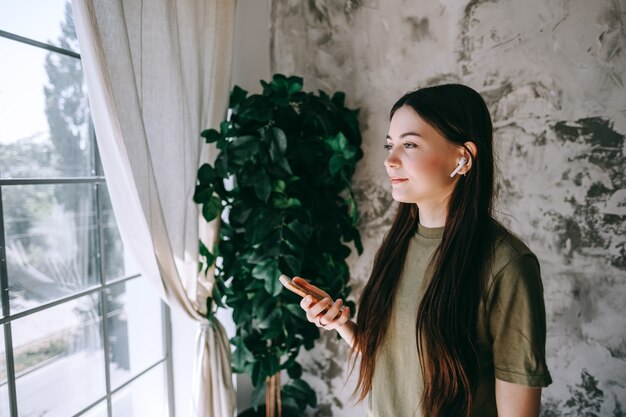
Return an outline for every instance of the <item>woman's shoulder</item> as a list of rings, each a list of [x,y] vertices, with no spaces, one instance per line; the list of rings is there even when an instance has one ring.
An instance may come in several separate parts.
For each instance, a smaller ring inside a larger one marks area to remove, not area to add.
[[[492,254],[492,261],[490,267],[492,277],[496,275],[506,266],[514,260],[518,263],[521,261],[526,262],[538,262],[536,255],[521,238],[509,229],[501,224],[497,223],[494,228]]]

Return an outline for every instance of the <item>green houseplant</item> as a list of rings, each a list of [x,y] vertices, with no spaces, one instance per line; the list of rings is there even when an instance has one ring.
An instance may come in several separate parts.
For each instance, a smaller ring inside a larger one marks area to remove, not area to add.
[[[201,205],[204,218],[209,221],[221,216],[219,241],[210,249],[200,241],[201,271],[216,262],[214,287],[208,305],[208,320],[214,320],[212,305],[232,308],[237,334],[229,340],[235,347],[232,363],[233,372],[250,374],[254,388],[252,401],[255,411],[264,395],[268,416],[282,405],[303,411],[307,406],[316,407],[316,394],[301,377],[303,367],[295,360],[301,346],[310,351],[320,334],[319,329],[307,321],[298,296],[284,289],[278,280],[280,273],[304,277],[336,298],[346,299],[350,293],[348,265],[345,260],[352,251],[347,244],[352,241],[359,255],[363,250],[356,225],[359,215],[351,184],[357,161],[362,158],[361,136],[357,121],[358,109],[348,109],[344,103],[344,93],[337,92],[331,96],[320,90],[316,94],[302,91],[303,79],[276,74],[269,82],[261,81],[263,93],[250,95],[236,85],[230,95],[228,118],[220,124],[220,130],[211,129],[201,132],[207,143],[215,143],[218,151],[214,165],[205,164],[199,168],[194,201]],[[280,370],[287,370],[290,381],[280,387]],[[353,315],[354,301],[345,301]]]

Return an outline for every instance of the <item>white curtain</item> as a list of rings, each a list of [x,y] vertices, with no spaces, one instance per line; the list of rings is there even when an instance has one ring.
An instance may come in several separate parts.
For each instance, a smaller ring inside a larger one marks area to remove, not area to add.
[[[224,117],[228,100],[235,4],[233,0],[72,0],[73,8],[82,61],[100,154],[112,204],[123,240],[139,262],[142,274],[156,285],[162,297],[171,307],[198,322],[193,390],[193,417],[232,417],[235,409],[235,397],[232,382],[229,342],[224,329],[218,322],[214,329],[206,319],[206,299],[212,284],[198,275],[198,237],[211,244],[218,234],[219,219],[207,225],[199,217],[198,207],[192,202],[198,166],[205,161],[213,161],[215,150],[204,143],[199,134],[204,129],[217,126]]]

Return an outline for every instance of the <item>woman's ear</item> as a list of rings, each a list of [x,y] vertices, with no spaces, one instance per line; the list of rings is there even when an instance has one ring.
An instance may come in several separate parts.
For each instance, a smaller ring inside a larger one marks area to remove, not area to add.
[[[476,144],[472,141],[465,141],[463,148],[463,154],[462,156],[466,158],[467,162],[463,168],[459,173],[464,176],[472,168],[474,160],[477,156],[477,149]]]

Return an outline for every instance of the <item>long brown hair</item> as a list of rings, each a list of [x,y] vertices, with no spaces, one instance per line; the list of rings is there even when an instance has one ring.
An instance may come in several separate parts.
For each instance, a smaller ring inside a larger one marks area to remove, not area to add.
[[[464,147],[464,142],[471,141],[476,144],[477,156],[466,147],[472,159],[472,167],[464,177],[459,178],[448,203],[447,216],[441,243],[436,250],[427,272],[431,278],[419,306],[415,324],[417,349],[424,385],[420,405],[423,415],[428,417],[469,416],[477,382],[478,361],[475,349],[477,312],[484,283],[481,278],[493,245],[493,238],[496,228],[503,227],[492,215],[494,194],[493,128],[487,105],[478,92],[462,84],[445,84],[419,89],[406,94],[395,103],[390,112],[390,121],[398,107],[407,105],[448,140]],[[418,207],[413,203],[399,203],[394,220],[375,256],[372,272],[359,300],[359,309],[355,332],[354,348],[349,357],[360,351],[360,371],[353,399],[360,389],[358,401],[362,401],[371,389],[377,350],[384,339],[398,282],[404,263],[410,238],[416,231],[419,220]]]

